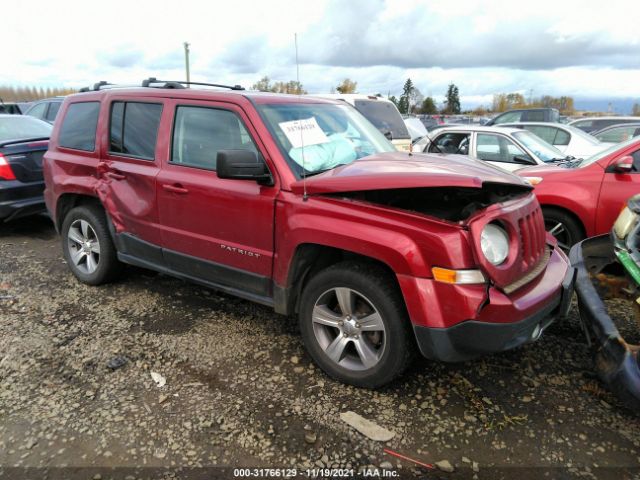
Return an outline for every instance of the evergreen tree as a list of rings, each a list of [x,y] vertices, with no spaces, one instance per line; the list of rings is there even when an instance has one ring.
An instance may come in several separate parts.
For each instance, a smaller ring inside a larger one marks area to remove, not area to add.
[[[453,114],[459,114],[461,110],[459,95],[459,88],[452,83],[449,86],[447,90],[446,96],[444,113]]]

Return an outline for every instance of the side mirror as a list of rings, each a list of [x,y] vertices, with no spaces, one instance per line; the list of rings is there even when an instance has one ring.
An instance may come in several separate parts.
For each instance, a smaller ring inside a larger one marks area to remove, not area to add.
[[[394,140],[393,139],[393,136],[391,131],[389,130],[385,130],[381,132],[383,133],[383,135],[390,141]]]
[[[614,173],[623,174],[631,172],[633,168],[633,164],[634,160],[632,156],[626,155],[616,160],[611,164],[611,168]]]
[[[525,155],[514,155],[513,158],[513,162],[518,164],[529,165],[536,165],[536,162],[529,157]]]
[[[270,173],[267,168],[265,163],[255,152],[248,150],[219,150],[217,154],[216,169],[218,178],[227,179],[251,180],[270,185],[274,183]]]

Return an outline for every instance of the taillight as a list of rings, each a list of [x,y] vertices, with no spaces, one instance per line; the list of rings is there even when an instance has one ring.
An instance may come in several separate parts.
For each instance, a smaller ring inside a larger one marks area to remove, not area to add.
[[[8,162],[4,156],[0,152],[0,180],[17,180]]]

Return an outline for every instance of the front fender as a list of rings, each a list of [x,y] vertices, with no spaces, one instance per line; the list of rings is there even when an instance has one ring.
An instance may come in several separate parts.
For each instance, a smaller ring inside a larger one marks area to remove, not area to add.
[[[314,244],[333,248],[375,259],[385,264],[397,275],[406,275],[430,279],[432,266],[444,266],[450,268],[473,268],[474,262],[468,240],[468,232],[457,225],[429,219],[424,216],[387,209],[382,209],[359,203],[319,197],[304,201],[278,202],[276,209],[276,261],[274,267],[274,280],[277,284],[286,285],[296,250],[302,244]]]

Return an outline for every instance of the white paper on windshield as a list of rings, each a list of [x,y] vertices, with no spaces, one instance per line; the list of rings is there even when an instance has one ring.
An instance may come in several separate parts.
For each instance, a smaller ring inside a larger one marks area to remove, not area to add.
[[[282,122],[278,124],[290,142],[293,148],[299,148],[303,146],[308,146],[326,143],[330,141],[316,121],[315,117],[287,122]]]

